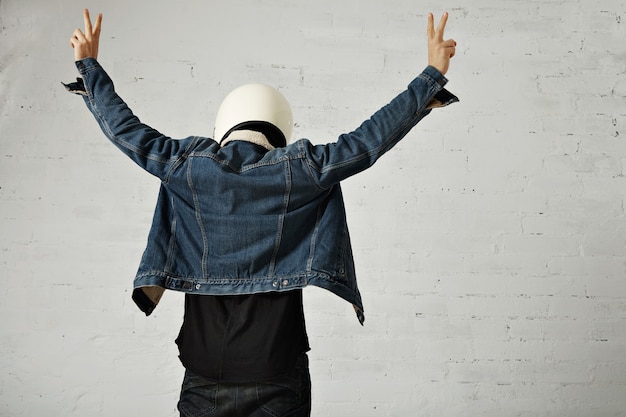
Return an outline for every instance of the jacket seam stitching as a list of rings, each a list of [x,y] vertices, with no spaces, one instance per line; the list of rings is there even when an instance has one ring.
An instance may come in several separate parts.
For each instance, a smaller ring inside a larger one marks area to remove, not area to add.
[[[203,251],[201,263],[202,277],[205,278],[208,276],[207,270],[208,248],[208,242],[206,234],[200,213],[199,201],[197,192],[194,185],[192,175],[191,176],[192,160],[187,165],[187,182],[190,188],[190,189],[194,203],[194,214],[199,227],[202,238],[203,246]]]
[[[110,140],[136,154],[158,163],[165,165],[168,163],[169,159],[165,159],[161,158],[134,146],[125,141],[118,138],[112,131],[109,124],[99,109],[99,106],[96,104],[93,92],[90,86],[86,85],[89,83],[84,83],[88,98],[95,115],[105,129],[106,133]],[[98,67],[96,66],[91,66],[95,71]],[[81,74],[86,78],[90,74]]]
[[[291,171],[288,159],[285,168],[286,183],[285,192],[283,198],[283,211],[279,217],[275,245],[270,264],[270,270],[269,272],[270,276],[274,276],[276,264],[276,261],[278,257],[278,253],[282,242],[282,236],[284,228],[284,223],[288,207],[291,190]]]
[[[324,165],[323,167],[319,167],[314,160],[306,160],[311,162],[312,168],[321,174],[326,174],[342,167],[356,163],[375,155],[378,155],[385,152],[385,150],[389,148],[389,143],[395,140],[406,127],[412,124],[415,119],[419,117],[419,111],[408,118],[399,126],[378,146],[375,149],[359,154],[352,158],[330,165]]]

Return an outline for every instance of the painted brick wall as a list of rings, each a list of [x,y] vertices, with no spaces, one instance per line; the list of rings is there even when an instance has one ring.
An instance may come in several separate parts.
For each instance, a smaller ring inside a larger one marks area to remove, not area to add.
[[[153,1],[0,0],[0,416],[174,416],[182,372],[174,342],[182,316],[182,295],[169,292],[152,317],[145,318],[130,301],[131,284],[149,228],[158,182],[135,166],[106,141],[80,99],[65,92],[59,83],[75,76],[68,36],[81,24],[82,7],[105,13],[100,58],[119,90],[142,120],[175,137],[210,133],[219,101],[233,87],[252,80],[278,85],[294,105],[298,135],[322,144],[353,128],[402,89],[426,64],[424,33],[427,12],[450,11],[448,34],[460,43],[448,76],[460,103],[433,113],[372,169],[344,182],[344,191],[367,319],[365,327],[359,326],[349,305],[315,287],[305,291],[313,385],[313,416],[464,416],[569,417],[626,416],[626,2],[619,0],[334,1],[258,0],[157,2]]]

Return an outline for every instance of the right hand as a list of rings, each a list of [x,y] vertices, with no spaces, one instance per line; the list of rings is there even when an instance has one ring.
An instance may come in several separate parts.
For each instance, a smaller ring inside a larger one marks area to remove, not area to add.
[[[428,64],[434,67],[445,75],[448,71],[450,59],[455,55],[456,42],[452,39],[445,40],[443,39],[445,27],[448,18],[448,14],[446,11],[442,16],[440,21],[436,29],[434,27],[434,18],[432,13],[429,12],[427,29],[428,45]]]
[[[98,53],[99,40],[101,28],[102,14],[99,14],[93,27],[91,21],[88,9],[84,9],[83,13],[84,19],[85,32],[84,33],[79,29],[75,30],[70,40],[70,44],[74,50],[74,55],[75,61],[90,57],[96,59],[97,59]]]

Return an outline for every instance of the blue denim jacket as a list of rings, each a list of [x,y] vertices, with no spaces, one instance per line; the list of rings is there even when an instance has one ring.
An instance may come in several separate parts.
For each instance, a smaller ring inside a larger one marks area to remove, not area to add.
[[[201,294],[223,295],[283,291],[314,285],[326,289],[353,304],[360,323],[364,320],[362,300],[358,289],[340,182],[369,167],[400,140],[433,109],[459,100],[443,88],[448,79],[430,65],[399,95],[351,133],[341,135],[335,143],[315,145],[304,138],[287,146],[269,151],[253,143],[235,140],[222,148],[211,138],[196,136],[175,140],[142,123],[116,93],[111,79],[95,59],[88,58],[75,63],[82,78],[66,86],[70,91],[81,94],[106,136],[122,151],[141,167],[161,180],[161,186],[147,245],[134,281],[133,300],[148,315],[153,311],[165,289]]]

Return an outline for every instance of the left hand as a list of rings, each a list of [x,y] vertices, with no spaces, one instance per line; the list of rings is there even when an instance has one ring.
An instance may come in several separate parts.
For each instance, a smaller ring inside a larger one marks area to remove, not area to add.
[[[99,40],[101,28],[102,14],[99,14],[93,27],[91,21],[88,9],[83,11],[85,31],[84,33],[79,29],[75,30],[70,40],[70,44],[74,50],[74,56],[76,62],[85,58],[92,58],[97,59],[98,53]]]

